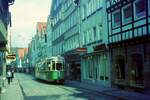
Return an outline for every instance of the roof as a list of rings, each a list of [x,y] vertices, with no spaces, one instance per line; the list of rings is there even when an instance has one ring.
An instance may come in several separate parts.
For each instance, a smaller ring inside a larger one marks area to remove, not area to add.
[[[45,33],[46,29],[46,22],[37,22],[37,32],[40,33],[42,32],[42,29]]]
[[[28,53],[28,48],[18,48],[18,54],[20,59],[22,59],[25,55],[26,54]]]

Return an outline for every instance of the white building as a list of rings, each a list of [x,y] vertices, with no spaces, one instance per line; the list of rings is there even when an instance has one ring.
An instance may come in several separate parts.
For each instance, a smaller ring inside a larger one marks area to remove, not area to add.
[[[109,54],[107,46],[108,41],[107,22],[106,4],[105,0],[81,0],[80,3],[81,19],[80,17],[81,23],[81,28],[80,39],[82,46],[82,47],[87,49],[87,52],[82,54],[81,57],[81,71],[82,81],[93,84],[97,85],[110,86],[111,79],[110,74],[110,73]]]

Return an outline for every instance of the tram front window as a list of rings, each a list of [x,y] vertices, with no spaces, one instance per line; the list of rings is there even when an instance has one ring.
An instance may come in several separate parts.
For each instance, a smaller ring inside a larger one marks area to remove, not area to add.
[[[56,63],[56,70],[62,70],[62,63]]]

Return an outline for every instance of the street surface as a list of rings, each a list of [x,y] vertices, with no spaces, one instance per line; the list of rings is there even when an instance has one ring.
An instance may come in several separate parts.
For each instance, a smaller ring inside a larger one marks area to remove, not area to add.
[[[93,91],[82,89],[74,87],[72,87],[64,85],[53,84],[45,82],[38,80],[36,80],[33,76],[27,75],[29,74],[16,73],[16,76],[19,81],[23,95],[25,100],[114,100],[112,99],[117,100],[114,98],[110,97],[97,93]]]

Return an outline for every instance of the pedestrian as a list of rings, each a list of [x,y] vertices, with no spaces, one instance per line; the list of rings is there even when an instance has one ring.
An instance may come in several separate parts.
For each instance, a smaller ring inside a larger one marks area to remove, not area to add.
[[[11,83],[13,81],[14,75],[14,70],[12,68],[11,73]]]
[[[10,81],[11,81],[12,74],[10,70],[8,70],[7,75],[8,84],[10,85]]]

